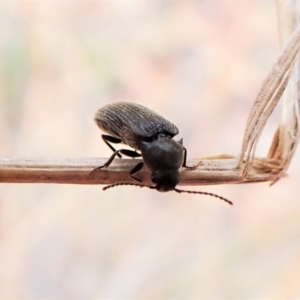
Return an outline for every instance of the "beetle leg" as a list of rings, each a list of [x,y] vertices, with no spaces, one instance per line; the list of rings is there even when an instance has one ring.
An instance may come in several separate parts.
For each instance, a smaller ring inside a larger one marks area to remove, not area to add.
[[[115,157],[116,156],[123,150],[121,148],[120,150],[116,150],[111,156],[105,164],[94,169],[90,172],[89,173],[86,177],[86,179],[93,173],[98,170],[103,169],[101,168],[107,167],[111,164]]]
[[[184,157],[183,163],[182,167],[186,167],[186,161],[187,155],[187,151],[185,147],[183,147]]]
[[[102,138],[103,140],[112,151],[114,152],[117,150],[109,143],[113,143],[117,144],[122,142],[121,139],[119,139],[109,135],[104,135],[103,133]],[[122,157],[119,153],[115,154],[120,158]]]
[[[116,150],[107,161],[104,165],[98,167],[91,171],[91,173],[104,167],[108,167],[112,162],[114,160],[115,156],[116,156],[124,149],[119,149],[121,150]]]
[[[142,155],[134,151],[125,149],[119,149],[114,152],[105,164],[93,170],[94,171],[98,169],[100,169],[104,167],[108,167],[111,164],[115,157],[116,156],[120,153],[122,153],[124,155],[131,157],[139,157]]]
[[[139,182],[141,182],[143,181],[139,178],[135,176],[132,176],[141,170],[143,166],[143,164],[145,163],[141,162],[139,163],[131,170],[129,174],[131,178]]]
[[[106,163],[101,166],[98,167],[94,169],[88,174],[86,178],[87,178],[91,175],[90,174],[105,167],[108,167],[112,162],[117,155],[121,155],[118,153],[122,153],[122,154],[133,158],[135,157],[139,157],[142,155],[134,151],[126,149],[120,149],[115,151],[114,152],[111,156],[107,161]],[[134,171],[135,170],[136,167],[132,168],[134,169],[130,172],[130,175],[133,170],[134,172],[133,173],[133,174],[137,172],[141,169],[142,165],[137,171]],[[133,178],[137,180],[136,178],[132,177]]]
[[[134,151],[126,149],[121,149],[120,151],[123,155],[134,158],[137,157],[141,157],[141,154],[136,152],[137,151]]]
[[[187,151],[185,147],[183,147],[184,151],[184,158],[182,167],[187,168],[185,169],[191,170],[191,171],[196,169],[198,166],[202,164],[202,161],[201,161],[197,164],[193,166],[187,166],[186,163],[187,155]]]

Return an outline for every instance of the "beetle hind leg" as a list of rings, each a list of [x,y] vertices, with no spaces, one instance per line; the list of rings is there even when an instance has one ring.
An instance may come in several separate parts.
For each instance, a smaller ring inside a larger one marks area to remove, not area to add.
[[[135,157],[139,157],[142,155],[134,151],[125,149],[119,149],[121,150],[116,150],[107,161],[104,165],[98,167],[92,171],[92,172],[96,170],[100,169],[104,167],[108,167],[112,162],[116,156],[117,156],[121,153],[126,156],[134,158]]]
[[[124,155],[128,157],[134,158],[139,157],[141,157],[141,154],[135,151],[134,151],[127,149],[121,149],[120,152]]]
[[[109,143],[112,143],[117,144],[122,143],[121,139],[117,138],[114,137],[109,135],[104,135],[103,133],[102,138],[103,140],[110,149],[114,152],[118,151]],[[120,158],[122,157],[121,154],[117,153],[116,155]]]
[[[93,173],[98,170],[103,169],[101,168],[107,167],[111,164],[115,157],[116,156],[121,154],[118,153],[122,151],[122,149],[119,150],[116,150],[106,162],[106,163],[94,169],[88,174],[86,178],[87,178]]]
[[[117,144],[122,143],[122,140],[118,138],[108,135],[104,135],[103,133],[102,138],[103,140],[112,151],[114,152],[106,162],[102,165],[94,169],[87,175],[86,179],[93,173],[98,170],[103,169],[101,168],[107,167],[112,163],[116,156],[117,156],[120,158],[122,158],[122,154],[124,155],[132,158],[141,157],[141,154],[135,151],[127,149],[121,149],[117,150],[109,143],[113,143]],[[132,177],[133,179],[137,180],[136,178]]]
[[[141,154],[131,150],[125,149],[121,149],[119,150],[115,150],[114,152],[108,160],[102,165],[94,169],[87,175],[86,179],[93,173],[98,170],[103,169],[101,168],[107,167],[112,163],[116,156],[121,156],[120,153],[121,153],[126,156],[134,158],[136,157],[140,157],[141,155]],[[139,171],[141,168],[138,170],[133,172],[133,174]],[[138,181],[140,181],[134,177],[131,177],[134,179]],[[131,173],[136,167],[130,172],[130,177],[131,175]]]

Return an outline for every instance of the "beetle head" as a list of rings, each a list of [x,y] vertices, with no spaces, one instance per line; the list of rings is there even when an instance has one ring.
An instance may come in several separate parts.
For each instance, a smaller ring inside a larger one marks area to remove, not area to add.
[[[180,180],[180,175],[178,170],[166,170],[160,169],[153,172],[152,171],[151,179],[154,184],[156,189],[161,192],[165,192],[173,190],[179,182]]]
[[[144,163],[147,168],[151,173],[151,181],[155,184],[155,188],[159,191],[164,192],[172,190],[176,187],[180,180],[180,175],[179,170],[183,164],[184,154],[184,150],[183,146],[181,142],[177,142],[169,137],[162,137],[150,142],[143,142],[141,145],[141,151],[143,158]]]

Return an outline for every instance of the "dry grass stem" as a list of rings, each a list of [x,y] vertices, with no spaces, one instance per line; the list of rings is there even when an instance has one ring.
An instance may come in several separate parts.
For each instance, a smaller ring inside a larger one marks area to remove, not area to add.
[[[136,159],[116,159],[109,168],[104,168],[92,173],[89,177],[88,175],[93,169],[106,162],[107,158],[37,158],[33,159],[11,158],[0,158],[0,182],[13,183],[50,183],[73,184],[110,184],[116,182],[134,182],[129,178],[128,173],[140,160]],[[261,171],[264,169],[264,160],[257,161],[257,168],[252,169],[247,178],[240,176],[240,172],[236,167],[238,158],[230,157],[217,159],[197,159],[188,161],[188,165],[194,165],[201,160],[201,165],[194,171],[183,170],[180,185],[206,185],[236,183],[245,183],[269,181],[274,179],[274,174]],[[150,184],[150,175],[146,170],[142,170],[138,175],[146,184]],[[269,167],[272,161],[266,161],[265,166]]]
[[[239,164],[243,172],[243,176],[247,177],[250,170],[258,165],[254,161],[255,149],[266,123],[287,87],[288,86],[288,91],[285,96],[286,100],[283,107],[284,116],[282,122],[276,131],[268,154],[267,159],[273,159],[276,166],[275,170],[271,165],[270,170],[266,169],[265,171],[277,174],[276,179],[280,178],[287,169],[288,165],[291,160],[299,139],[299,121],[298,86],[293,83],[298,82],[299,75],[296,66],[299,68],[297,56],[300,45],[300,24],[290,38],[283,50],[277,61],[272,68],[264,82],[249,115],[243,141]],[[292,78],[291,83],[288,85],[290,78]]]

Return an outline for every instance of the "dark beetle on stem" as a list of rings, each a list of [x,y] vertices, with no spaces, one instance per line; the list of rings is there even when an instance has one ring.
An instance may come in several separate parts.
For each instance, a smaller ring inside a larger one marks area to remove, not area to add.
[[[100,128],[110,135],[102,135],[103,140],[114,153],[103,166],[96,168],[92,172],[110,165],[116,156],[121,158],[121,154],[133,158],[138,157],[142,157],[143,161],[138,163],[129,173],[130,177],[136,181],[141,182],[143,181],[134,175],[141,170],[144,165],[151,173],[151,179],[154,185],[148,187],[163,192],[174,190],[179,193],[183,192],[208,195],[213,196],[232,204],[232,202],[220,196],[211,193],[180,190],[175,187],[180,181],[180,167],[192,170],[196,169],[200,163],[194,166],[190,167],[186,165],[187,152],[182,143],[182,140],[176,141],[172,138],[179,133],[178,128],[169,121],[155,112],[139,104],[127,102],[120,102],[109,104],[98,110],[95,116],[95,121]],[[111,144],[123,143],[140,152],[124,149],[116,150]],[[117,183],[104,187],[104,191],[105,189],[120,185],[134,185],[143,187],[147,185],[128,183]]]

